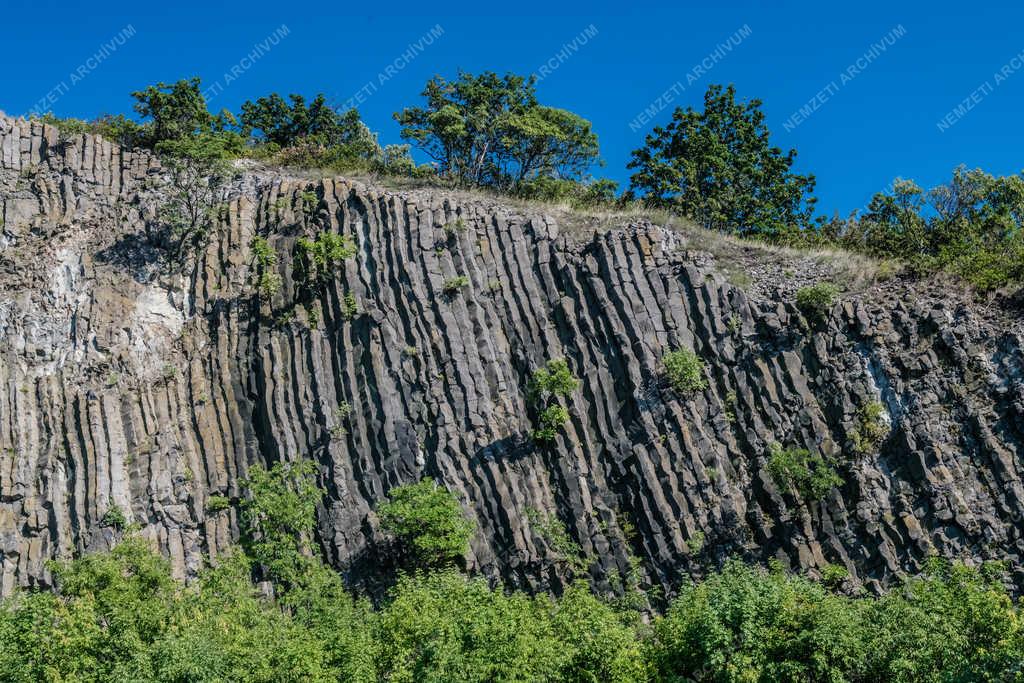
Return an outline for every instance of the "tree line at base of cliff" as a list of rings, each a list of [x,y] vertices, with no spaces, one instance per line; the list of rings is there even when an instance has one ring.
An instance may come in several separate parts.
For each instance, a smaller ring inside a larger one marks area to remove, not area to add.
[[[172,579],[169,566],[136,531],[127,528],[113,550],[51,565],[56,586],[52,591],[24,591],[0,603],[0,681],[20,681],[825,681],[1024,681],[1024,626],[1021,611],[1001,585],[999,564],[975,568],[933,560],[922,574],[881,597],[843,595],[828,587],[838,576],[821,581],[731,561],[700,583],[683,585],[660,615],[647,610],[645,596],[601,596],[578,580],[558,596],[511,593],[457,570],[458,558],[467,550],[472,527],[453,496],[430,480],[394,489],[377,511],[404,568],[378,606],[346,589],[342,577],[320,559],[313,536],[320,492],[313,482],[314,468],[303,464],[251,469],[244,496],[234,501],[218,496],[207,501],[212,515],[236,511],[244,531],[239,548],[212,561],[187,585]],[[124,513],[107,516],[112,527],[126,524]]]

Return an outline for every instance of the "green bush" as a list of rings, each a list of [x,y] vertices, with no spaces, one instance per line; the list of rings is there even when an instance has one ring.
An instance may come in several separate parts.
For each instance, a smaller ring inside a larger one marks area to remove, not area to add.
[[[829,283],[820,283],[808,286],[799,289],[796,294],[796,305],[803,315],[812,322],[818,323],[826,321],[832,307],[838,299],[840,291],[836,285]]]
[[[452,494],[426,476],[418,483],[395,487],[389,492],[388,501],[380,504],[377,509],[383,529],[397,537],[404,545],[418,566],[439,566],[451,564],[461,558],[469,549],[469,542],[475,525],[467,519],[458,501]]]
[[[855,452],[862,455],[874,454],[884,441],[889,432],[889,427],[884,418],[885,410],[883,404],[876,402],[869,402],[859,409],[856,416],[856,423],[850,436]]]
[[[342,318],[347,321],[351,321],[358,315],[359,311],[358,303],[354,295],[350,292],[346,292],[343,298],[342,305]]]
[[[354,257],[357,253],[357,248],[351,236],[321,230],[313,240],[303,237],[296,240],[296,259],[300,278],[307,283],[311,283],[316,280],[327,280],[334,276],[334,269],[341,261]]]
[[[100,526],[105,527],[111,527],[122,531],[127,525],[127,519],[125,514],[121,508],[116,504],[112,504],[103,515],[100,521]]]
[[[210,495],[207,501],[206,509],[208,513],[215,513],[229,509],[231,506],[230,500],[228,497],[218,494]]]
[[[540,443],[548,443],[553,441],[562,427],[569,419],[569,414],[567,409],[558,404],[554,404],[547,407],[541,411],[538,417],[538,426],[532,433],[533,439]]]
[[[554,397],[567,396],[574,392],[579,387],[579,382],[572,374],[565,359],[550,359],[544,367],[535,370],[531,378],[528,389],[528,395],[532,401],[543,403]]]
[[[537,426],[532,433],[533,439],[539,443],[549,443],[553,441],[562,427],[569,419],[569,413],[567,409],[556,402],[558,398],[571,395],[579,386],[579,382],[572,374],[565,359],[552,359],[547,362],[545,366],[534,371],[527,389],[528,400],[538,408]]]
[[[408,107],[394,115],[400,124],[402,137],[418,147],[436,162],[442,175],[460,184],[508,189],[537,177],[576,179],[598,158],[598,141],[590,122],[569,111],[540,105],[536,99],[535,80],[509,73],[501,77],[490,71],[477,75],[463,72],[450,81],[438,75],[430,80],[423,91],[424,106]]]
[[[681,395],[704,390],[707,386],[707,381],[704,375],[704,363],[694,352],[686,349],[679,349],[665,354],[662,360],[665,375],[673,389]]]
[[[784,449],[780,444],[772,443],[769,452],[768,470],[779,489],[795,488],[805,499],[818,500],[824,497],[831,489],[842,485],[843,481],[831,466],[818,454],[811,454],[809,450],[792,447]]]
[[[849,576],[849,572],[844,566],[830,563],[825,565],[821,571],[822,581],[825,585],[833,587],[842,584]]]
[[[583,580],[570,584],[560,596],[511,592],[482,578],[465,577],[450,567],[402,575],[375,609],[365,598],[355,598],[311,543],[319,491],[308,485],[312,466],[277,466],[269,471],[253,467],[245,515],[246,552],[222,552],[187,585],[171,579],[171,567],[142,536],[130,534],[110,551],[87,554],[70,562],[52,562],[53,591],[22,590],[0,602],[0,670],[9,681],[153,681],[159,683],[233,681],[530,681],[638,683],[649,681],[931,681],[1019,681],[1024,653],[1024,619],[1002,583],[1007,568],[992,562],[977,569],[932,558],[921,574],[881,597],[837,595],[825,585],[846,578],[839,566],[825,566],[821,583],[774,568],[771,572],[732,560],[699,583],[683,582],[664,614],[638,619],[631,602],[595,595]],[[455,500],[425,479],[413,494],[392,495],[396,522],[410,538],[433,536],[427,555],[451,557],[465,550],[466,523]],[[552,543],[568,558],[582,554],[553,517],[527,513],[531,523],[551,528]]]
[[[443,283],[442,290],[445,295],[453,296],[463,289],[469,286],[470,282],[469,278],[464,275],[460,275],[447,280]]]

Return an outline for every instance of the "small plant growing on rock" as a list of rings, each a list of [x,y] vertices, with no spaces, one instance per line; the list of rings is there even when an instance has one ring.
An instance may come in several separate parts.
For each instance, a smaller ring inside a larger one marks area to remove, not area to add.
[[[826,320],[831,309],[838,299],[840,291],[836,285],[826,282],[800,288],[796,294],[796,305],[803,315],[812,323],[820,324]]]
[[[262,298],[269,299],[280,290],[282,281],[279,275],[272,270],[278,261],[276,252],[266,239],[260,236],[254,236],[250,244],[253,255],[253,260],[259,271],[259,275],[256,283],[258,291]]]
[[[531,527],[548,545],[559,557],[560,561],[565,563],[571,571],[575,574],[585,571],[590,563],[578,543],[572,540],[564,524],[556,515],[551,513],[545,514],[534,508],[525,509],[525,515]]]
[[[296,243],[296,258],[298,262],[300,275],[307,283],[316,278],[326,280],[333,275],[333,267],[342,261],[355,256],[357,252],[357,248],[351,236],[325,231],[321,231],[315,239],[299,238]]]
[[[226,510],[230,508],[230,499],[224,495],[215,494],[208,497],[206,508],[207,512],[214,514]]]
[[[704,546],[705,540],[705,534],[701,531],[696,531],[687,539],[686,544],[691,554],[696,555],[700,553]]]
[[[269,272],[262,272],[257,281],[257,289],[260,295],[264,299],[269,300],[280,290],[282,283],[282,279],[278,274]]]
[[[458,218],[453,222],[445,225],[444,229],[447,234],[451,236],[459,232],[464,232],[466,229],[466,224],[462,218]]]
[[[335,425],[331,428],[331,435],[334,440],[341,440],[347,433],[346,424],[352,412],[352,408],[348,401],[343,401],[337,407],[334,412]]]
[[[707,387],[707,381],[704,376],[704,365],[702,360],[692,351],[685,349],[679,349],[665,354],[663,361],[665,375],[673,389],[681,395],[703,390]]]
[[[342,316],[344,320],[349,321],[353,320],[359,313],[358,303],[354,295],[350,292],[346,292],[343,298],[342,307]]]
[[[554,359],[547,362],[545,367],[539,369],[534,372],[529,385],[529,393],[532,400],[546,402],[551,398],[559,396],[567,396],[578,388],[579,382],[572,374],[565,359]]]
[[[120,377],[119,373],[112,371],[107,376],[105,382],[106,387],[110,388],[115,386],[119,383]]]
[[[889,427],[884,418],[886,408],[879,402],[873,401],[866,404],[859,409],[856,418],[856,424],[852,431],[850,436],[855,452],[861,455],[869,455],[875,453],[884,441],[889,432]]]
[[[735,391],[730,391],[726,396],[724,400],[725,414],[726,420],[731,424],[735,424],[737,420],[737,408],[738,398]]]
[[[822,582],[829,587],[836,587],[842,584],[849,576],[849,572],[844,566],[830,563],[821,568]]]
[[[735,313],[731,314],[731,315],[727,324],[728,329],[731,334],[736,335],[740,331],[742,322],[739,316]]]
[[[319,199],[316,193],[312,191],[305,191],[300,194],[300,198],[302,202],[304,212],[308,214],[313,213],[319,204]]]
[[[549,443],[553,441],[562,427],[569,420],[569,414],[566,408],[558,404],[553,404],[541,411],[538,417],[539,426],[531,433],[534,440],[540,443]]]
[[[250,245],[253,256],[254,262],[261,267],[267,267],[276,264],[277,256],[275,251],[267,239],[257,235],[252,238]]]
[[[178,368],[174,364],[170,363],[166,363],[162,368],[161,372],[162,376],[165,381],[170,381],[174,379],[178,376]]]
[[[100,527],[111,527],[119,531],[124,529],[127,525],[127,519],[125,513],[118,505],[114,504],[109,507],[100,520]]]
[[[453,278],[446,280],[443,284],[442,290],[444,294],[451,296],[455,295],[462,289],[466,287],[470,284],[469,278],[464,275],[460,275]]]
[[[566,408],[556,402],[558,397],[567,396],[578,388],[579,382],[572,374],[565,359],[553,359],[534,372],[528,387],[528,397],[540,410],[538,417],[538,426],[532,433],[533,439],[539,443],[548,443],[553,441],[561,427],[569,420],[569,414]]]
[[[779,443],[772,443],[769,450],[768,470],[776,484],[780,489],[795,488],[805,499],[820,500],[833,488],[844,484],[842,479],[820,454],[813,454],[806,449],[792,447],[784,449]]]

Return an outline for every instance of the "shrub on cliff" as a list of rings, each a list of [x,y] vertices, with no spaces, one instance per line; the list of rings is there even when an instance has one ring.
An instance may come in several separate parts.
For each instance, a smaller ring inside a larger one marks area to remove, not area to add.
[[[291,463],[276,463],[270,470],[258,465],[251,467],[247,479],[242,482],[250,494],[241,505],[247,551],[274,582],[286,587],[297,585],[313,561],[312,531],[315,527],[316,506],[321,494],[314,481],[315,465],[309,461],[299,461]]]
[[[539,443],[551,443],[555,438],[559,430],[569,420],[569,411],[558,402],[558,398],[570,396],[579,387],[579,381],[572,374],[565,359],[552,359],[547,362],[545,366],[534,371],[527,389],[527,396],[537,411],[537,426],[532,433],[533,439]]]
[[[793,447],[784,449],[779,443],[772,443],[769,449],[768,470],[779,489],[795,489],[800,495],[809,500],[820,500],[832,489],[843,484],[843,480],[820,454],[812,454],[809,450]]]
[[[469,542],[475,525],[465,515],[457,499],[447,490],[427,477],[417,483],[396,487],[389,492],[388,500],[377,506],[382,528],[396,537],[416,566],[426,567],[446,565],[456,562],[469,550]]]
[[[666,353],[662,360],[665,376],[672,387],[678,394],[687,394],[702,390],[707,387],[707,381],[704,375],[704,363],[694,352],[687,349],[678,349],[673,351]]]
[[[803,287],[796,292],[796,306],[811,323],[820,324],[826,320],[832,307],[838,299],[840,291],[838,287],[831,283],[824,282]]]
[[[857,411],[855,424],[850,436],[855,452],[862,455],[874,454],[888,435],[890,428],[887,418],[884,405],[876,400],[865,404]]]

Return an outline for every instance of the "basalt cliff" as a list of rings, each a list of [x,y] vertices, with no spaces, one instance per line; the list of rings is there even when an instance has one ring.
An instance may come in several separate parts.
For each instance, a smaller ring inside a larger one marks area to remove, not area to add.
[[[589,578],[604,591],[638,558],[642,583],[668,590],[734,556],[816,574],[829,564],[846,567],[851,588],[882,589],[936,555],[969,561],[1006,560],[1017,592],[1024,588],[1024,337],[1019,310],[978,303],[952,283],[864,277],[846,291],[821,324],[809,325],[793,302],[798,285],[835,278],[838,258],[730,243],[731,255],[708,253],[698,232],[627,219],[616,222],[435,189],[402,189],[242,165],[226,187],[207,246],[173,268],[151,239],[168,178],[150,152],[125,150],[92,136],[63,136],[52,126],[0,118],[0,591],[50,583],[47,561],[110,547],[122,532],[109,516],[114,508],[167,556],[182,579],[238,541],[240,482],[253,464],[305,458],[316,462],[324,497],[317,519],[322,552],[353,586],[370,585],[389,559],[374,509],[392,487],[430,476],[455,493],[476,525],[467,567],[512,587],[559,590],[567,579],[564,552],[536,527],[538,514],[557,518],[590,560]],[[529,437],[537,416],[526,392],[531,372],[553,358],[565,358],[581,386],[566,402],[571,418],[552,444],[539,446]],[[357,253],[338,267],[316,300],[296,307],[295,243],[324,230],[352,237]],[[817,501],[775,481],[766,464],[773,444],[805,448],[832,463],[842,482]],[[707,389],[681,396],[664,382],[661,359],[676,348],[692,349],[704,361]],[[281,284],[269,299],[257,292],[253,236],[264,236],[279,256],[273,268]],[[875,448],[856,447],[865,406],[880,404],[884,436]]]

